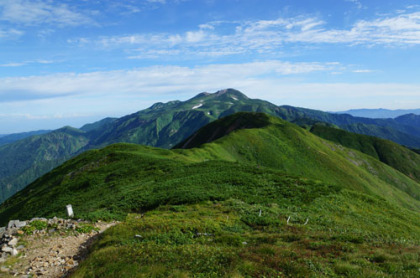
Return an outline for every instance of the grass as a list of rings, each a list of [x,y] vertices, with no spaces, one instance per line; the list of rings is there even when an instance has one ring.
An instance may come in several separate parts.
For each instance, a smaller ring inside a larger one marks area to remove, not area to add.
[[[273,205],[250,205],[238,200],[231,199],[223,202],[213,202],[209,201],[193,205],[167,205],[143,214],[130,214],[123,223],[107,230],[92,249],[89,258],[83,263],[73,277],[241,277],[336,277],[340,276],[355,277],[418,277],[420,264],[420,250],[418,238],[412,242],[402,243],[397,240],[379,244],[359,235],[354,235],[349,231],[345,237],[338,231],[331,231],[318,228],[326,226],[317,222],[286,224],[286,209]],[[253,215],[258,218],[259,207],[263,212],[264,221],[246,221]],[[346,226],[339,224],[339,230]]]
[[[94,246],[89,257],[76,273],[75,277],[340,277],[418,277],[420,264],[420,186],[416,181],[370,155],[324,140],[297,126],[269,116],[258,129],[247,125],[244,129],[228,131],[243,114],[237,114],[216,126],[217,134],[229,134],[197,148],[168,150],[130,144],[115,144],[100,150],[91,150],[67,162],[41,178],[7,201],[0,208],[0,221],[38,217],[65,217],[65,206],[72,203],[76,218],[112,220],[116,219],[124,221],[106,231]],[[212,131],[204,130],[208,135],[199,138],[212,136]]]

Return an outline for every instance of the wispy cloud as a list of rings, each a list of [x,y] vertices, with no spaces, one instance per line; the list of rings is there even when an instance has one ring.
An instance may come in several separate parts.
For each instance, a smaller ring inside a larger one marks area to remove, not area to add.
[[[355,4],[358,9],[362,9],[363,7],[362,3],[358,0],[345,0],[346,2],[350,2],[354,4]]]
[[[370,73],[374,71],[367,69],[356,69],[358,70],[353,70],[354,73]]]
[[[0,39],[5,39],[16,38],[21,36],[25,33],[23,31],[12,28],[10,29],[1,29],[0,27]]]
[[[149,33],[131,34],[119,36],[103,37],[95,39],[89,38],[81,38],[68,41],[72,43],[77,43],[105,48],[122,48],[129,52],[128,58],[155,58],[161,55],[177,55],[181,52],[188,54],[187,56],[220,56],[251,53],[278,53],[285,45],[302,44],[314,45],[325,44],[361,45],[371,46],[376,45],[396,46],[401,45],[420,45],[420,12],[413,12],[381,17],[373,20],[359,20],[347,29],[338,29],[330,28],[327,22],[321,19],[314,17],[279,18],[274,20],[265,20],[242,22],[211,22],[199,25],[196,30],[190,30],[183,33]]]
[[[335,63],[293,63],[273,61],[237,64],[217,64],[197,67],[157,66],[127,70],[94,72],[81,74],[67,73],[39,76],[0,78],[0,122],[11,130],[16,131],[15,125],[27,130],[34,129],[32,124],[35,120],[43,128],[55,128],[65,125],[80,126],[87,122],[109,116],[122,116],[145,108],[158,101],[185,100],[202,91],[214,92],[220,89],[229,88],[239,89],[250,97],[268,100],[276,104],[285,104],[327,110],[345,110],[351,108],[364,107],[375,108],[379,107],[390,108],[416,108],[420,106],[420,84],[378,83],[364,83],[360,84],[304,82],[305,74],[315,72],[333,74],[345,66]],[[44,125],[53,121],[54,125]]]
[[[1,64],[0,63],[0,67],[19,67],[31,64],[51,64],[56,62],[51,60],[46,60],[41,59],[37,60],[28,61],[16,62],[12,62]]]
[[[54,24],[60,26],[76,26],[94,23],[93,20],[86,15],[71,9],[68,5],[60,3],[55,3],[51,1],[31,0],[2,0],[0,3],[0,20],[14,24],[31,25]]]
[[[319,72],[334,73],[342,65],[335,63],[293,63],[274,61],[260,62],[237,64],[218,64],[198,67],[158,66],[127,70],[85,73],[81,74],[66,73],[42,76],[0,78],[0,110],[4,113],[19,113],[24,114],[30,110],[36,115],[44,115],[46,110],[52,115],[63,113],[114,115],[117,111],[120,115],[139,110],[159,100],[164,101],[176,99],[186,99],[201,91],[206,90],[210,92],[229,87],[240,89],[251,97],[266,99],[279,104],[289,104],[330,110],[346,107],[337,107],[337,102],[344,106],[353,104],[356,108],[358,103],[364,105],[363,101],[368,98],[379,99],[384,102],[381,106],[392,107],[396,97],[401,100],[411,100],[413,106],[420,106],[420,100],[418,94],[420,90],[420,85],[394,84],[304,83],[300,77],[304,73]]]
[[[256,78],[266,78],[270,76],[282,76],[295,75],[319,71],[333,71],[338,65],[334,63],[296,63],[275,61],[258,62],[235,64],[223,64],[194,67],[166,66],[156,66],[132,70],[84,73],[82,74],[66,73],[43,76],[0,78],[0,102],[6,102],[74,96],[96,96],[104,94],[135,94],[139,92],[139,87],[143,92],[151,91],[165,93],[178,92],[184,90],[188,91],[201,88],[212,88],[216,84],[227,87],[240,84],[242,80],[248,80]]]

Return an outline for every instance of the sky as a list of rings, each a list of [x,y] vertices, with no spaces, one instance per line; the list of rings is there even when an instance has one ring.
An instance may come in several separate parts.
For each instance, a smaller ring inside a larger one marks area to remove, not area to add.
[[[290,105],[328,111],[340,111],[359,108],[411,109],[420,107],[420,1],[414,0],[140,0],[0,0],[0,134],[4,134],[43,129],[54,129],[67,125],[76,127],[107,117],[120,117],[146,108],[154,103],[189,99],[201,92],[213,92],[227,88],[238,89],[251,98],[260,98],[278,105]]]

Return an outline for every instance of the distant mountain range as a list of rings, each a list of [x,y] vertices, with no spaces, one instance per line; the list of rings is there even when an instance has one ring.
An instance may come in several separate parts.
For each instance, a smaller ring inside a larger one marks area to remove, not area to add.
[[[34,180],[72,157],[90,149],[101,148],[114,143],[126,142],[165,148],[169,149],[183,141],[203,126],[220,118],[239,112],[262,112],[300,125],[310,130],[315,124],[324,123],[331,127],[336,127],[352,132],[384,138],[409,147],[420,149],[420,116],[412,114],[399,117],[395,119],[374,119],[354,117],[350,115],[337,114],[289,106],[277,106],[264,100],[251,99],[237,90],[229,89],[213,93],[201,93],[186,101],[173,101],[166,103],[156,103],[147,109],[119,118],[106,118],[100,121],[86,125],[79,129],[66,127],[48,133],[35,135],[0,146],[0,202],[8,198]]]
[[[6,134],[0,135],[0,146],[3,145],[7,144],[26,138],[31,136],[44,134],[52,131],[50,130],[37,130],[39,131],[34,131],[19,133],[10,134]]]
[[[382,109],[352,109],[345,111],[335,112],[333,113],[344,114],[348,114],[356,117],[375,118],[395,118],[403,115],[410,114],[420,115],[420,109],[409,109],[405,110],[401,109],[396,110]]]

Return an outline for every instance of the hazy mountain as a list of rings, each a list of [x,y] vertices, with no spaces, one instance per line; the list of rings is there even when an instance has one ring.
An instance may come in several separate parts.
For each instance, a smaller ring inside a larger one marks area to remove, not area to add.
[[[51,130],[37,130],[39,131],[35,131],[19,133],[10,134],[0,135],[0,146],[3,145],[17,141],[34,135],[39,135],[51,132]]]
[[[396,110],[382,109],[352,109],[347,111],[333,112],[335,113],[344,114],[348,114],[356,117],[375,118],[395,118],[404,115],[409,114],[413,114],[420,115],[420,109],[405,109],[407,110],[401,109]]]

